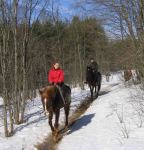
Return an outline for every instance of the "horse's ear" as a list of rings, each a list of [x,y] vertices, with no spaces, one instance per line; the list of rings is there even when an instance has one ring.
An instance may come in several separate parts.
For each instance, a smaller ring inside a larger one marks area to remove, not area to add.
[[[44,88],[43,88],[39,89],[40,96],[41,95],[42,95],[44,91]]]

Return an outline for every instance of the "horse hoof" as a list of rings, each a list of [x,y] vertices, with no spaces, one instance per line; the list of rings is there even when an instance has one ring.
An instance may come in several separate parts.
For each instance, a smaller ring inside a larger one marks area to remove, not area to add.
[[[52,131],[53,141],[57,143],[59,140],[59,136],[58,132],[54,131],[53,133]]]
[[[59,139],[59,137],[57,136],[53,136],[53,141],[56,143],[58,143]]]
[[[66,125],[64,129],[68,129],[68,125]]]
[[[54,130],[52,133],[52,135],[56,137],[58,134],[58,130]]]
[[[52,134],[53,138],[55,136],[55,132],[53,130]]]

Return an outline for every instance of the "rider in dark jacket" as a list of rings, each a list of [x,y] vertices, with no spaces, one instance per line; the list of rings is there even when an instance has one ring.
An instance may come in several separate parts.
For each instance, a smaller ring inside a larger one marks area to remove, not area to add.
[[[96,61],[92,58],[90,60],[90,64],[88,64],[87,69],[90,68],[91,68],[94,73],[97,73],[98,71],[98,65]],[[89,79],[90,77],[89,78],[87,73],[88,73],[86,70],[86,79],[85,83],[89,82],[88,81],[88,77]]]
[[[90,64],[88,66],[92,68],[95,72],[98,72],[98,65],[96,61],[92,58],[90,60]]]

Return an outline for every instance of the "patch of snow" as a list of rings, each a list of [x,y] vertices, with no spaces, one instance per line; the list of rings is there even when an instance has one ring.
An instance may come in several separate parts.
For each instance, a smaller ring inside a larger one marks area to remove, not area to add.
[[[86,149],[93,150],[144,150],[144,128],[138,128],[133,120],[137,118],[133,113],[134,111],[132,106],[130,103],[131,97],[130,93],[135,93],[135,87],[133,86],[129,89],[123,85],[123,76],[121,70],[120,72],[111,74],[109,83],[107,82],[105,76],[103,76],[102,83],[102,89],[99,97],[93,103],[88,109],[77,121],[70,129],[69,133],[63,138],[58,147],[59,150],[88,150]],[[19,150],[23,149],[28,150],[34,150],[36,144],[43,142],[43,141],[51,131],[49,126],[47,117],[43,114],[43,110],[41,102],[39,96],[28,103],[26,109],[26,114],[27,122],[23,124],[15,126],[16,132],[14,136],[9,138],[5,138],[3,132],[2,120],[0,120],[0,150]],[[74,111],[84,98],[90,94],[88,87],[86,87],[84,91],[79,88],[72,88],[72,101],[70,114]],[[129,139],[123,138],[123,132],[124,126],[128,132],[129,130]],[[64,122],[64,114],[62,109],[60,117],[60,123]],[[125,122],[121,124],[118,116]],[[2,100],[0,98],[0,103]]]
[[[0,120],[0,150],[19,150],[23,149],[28,150],[33,150],[35,145],[39,143],[37,142],[42,142],[49,133],[52,133],[48,124],[48,120],[46,116],[44,115],[43,110],[42,104],[39,95],[38,97],[28,102],[26,109],[26,113],[25,116],[27,120],[27,122],[21,125],[15,125],[16,132],[14,136],[7,138],[4,137],[3,124],[3,120]],[[74,110],[75,112],[76,107],[80,104],[82,100],[89,95],[89,89],[83,90],[82,91],[79,87],[77,88],[73,88],[72,91],[72,101],[70,115]],[[64,119],[64,114],[62,109],[60,117],[60,122],[63,123]],[[2,109],[1,107],[0,110],[0,111],[2,111]],[[0,99],[1,102],[3,100],[1,99]],[[2,112],[1,113],[2,116]]]
[[[3,100],[1,96],[0,99],[0,106],[3,105]]]
[[[58,146],[58,150],[80,150],[78,149],[84,150],[88,150],[86,149],[93,150],[143,150],[144,148],[144,127],[138,128],[134,119],[136,118],[135,114],[135,111],[132,106],[131,103],[132,96],[131,93],[136,93],[134,86],[133,86],[129,88],[125,87],[123,84],[115,85],[117,84],[112,84],[112,86],[108,88],[110,92],[107,93],[98,97],[98,99],[94,101],[92,105],[88,109],[77,121],[70,129],[68,133],[62,140]],[[119,82],[119,81],[118,77],[113,77],[116,79],[113,79]],[[110,83],[117,83],[114,81]]]

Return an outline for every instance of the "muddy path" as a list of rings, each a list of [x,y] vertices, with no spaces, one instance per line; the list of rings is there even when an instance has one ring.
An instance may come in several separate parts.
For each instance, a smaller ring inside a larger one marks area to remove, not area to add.
[[[71,126],[72,128],[72,126],[80,117],[80,116],[84,114],[85,112],[90,106],[93,102],[93,101],[91,101],[90,97],[86,97],[76,109],[73,113],[69,118],[69,124],[68,128],[70,129]],[[59,142],[65,137],[62,135],[59,141],[55,142],[52,135],[50,134],[44,139],[43,143],[40,143],[35,146],[37,150],[55,150],[57,149],[57,145],[59,144]],[[110,85],[109,85],[101,90],[99,94],[99,96],[101,96],[107,94],[111,91],[111,88],[119,84],[112,84]],[[64,127],[61,124],[60,128]],[[98,99],[93,100],[95,101],[96,100]]]

